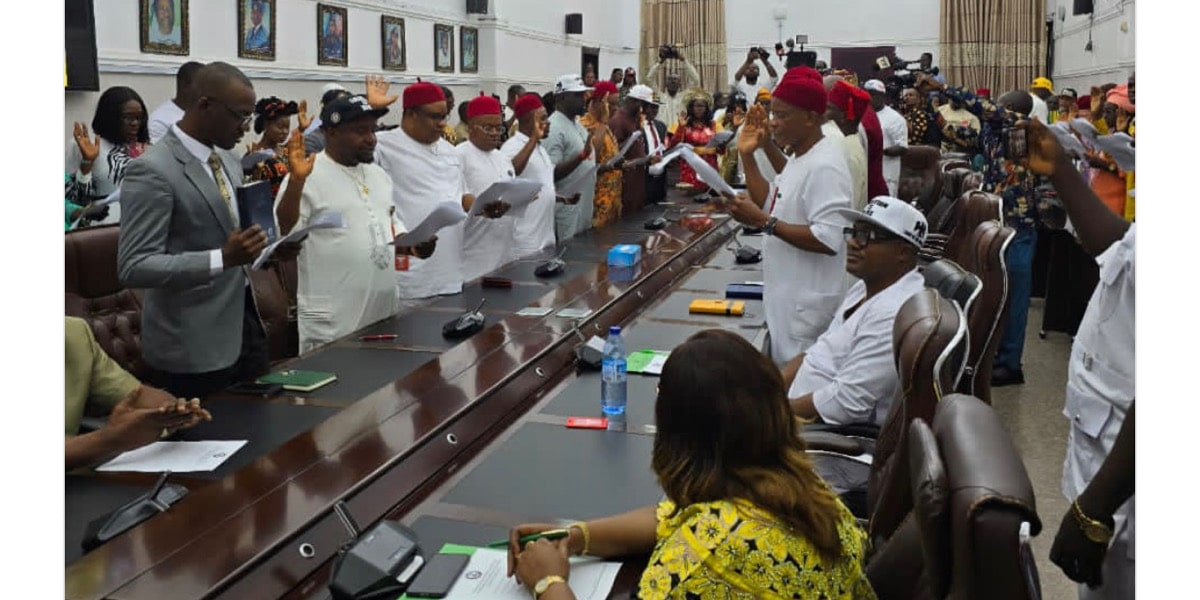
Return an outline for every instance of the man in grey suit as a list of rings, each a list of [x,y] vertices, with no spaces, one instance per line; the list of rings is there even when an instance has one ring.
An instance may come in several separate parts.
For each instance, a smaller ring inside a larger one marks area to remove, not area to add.
[[[243,230],[239,225],[235,187],[242,180],[239,162],[228,151],[239,143],[251,121],[256,99],[252,84],[236,67],[219,62],[206,65],[198,72],[194,83],[198,97],[177,124],[139,159],[130,162],[122,187],[121,205],[123,217],[118,253],[118,273],[123,286],[145,289],[142,323],[142,352],[150,383],[181,397],[199,397],[264,373],[267,368],[265,338],[244,270],[264,247],[268,238],[257,224]]]

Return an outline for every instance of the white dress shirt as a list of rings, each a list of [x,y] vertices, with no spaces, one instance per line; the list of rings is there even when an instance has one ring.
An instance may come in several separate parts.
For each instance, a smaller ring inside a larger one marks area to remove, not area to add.
[[[908,147],[908,127],[905,118],[889,106],[884,106],[877,114],[879,118],[883,134],[883,150],[897,146]],[[885,154],[883,158],[883,173],[890,195],[894,197],[897,193],[901,167],[901,157],[890,157]]]
[[[149,138],[151,143],[157,143],[184,115],[184,110],[171,100],[167,101],[156,107],[149,117],[148,124],[148,130]]]
[[[216,185],[217,181],[214,174],[208,163],[211,155],[215,153],[214,149],[193,138],[175,124],[171,128],[187,150],[202,163],[205,172]],[[230,195],[229,199],[231,218],[235,228],[240,228],[240,224],[236,192],[233,180],[224,169],[223,161],[221,173],[225,181],[226,188]],[[210,272],[214,277],[224,269],[222,249],[218,248],[210,252]]]

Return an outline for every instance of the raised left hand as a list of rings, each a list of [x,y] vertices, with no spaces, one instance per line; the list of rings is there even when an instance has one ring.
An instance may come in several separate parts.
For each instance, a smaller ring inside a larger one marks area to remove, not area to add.
[[[569,580],[568,542],[566,538],[554,541],[543,538],[526,544],[516,558],[515,575],[518,581],[532,592],[534,586],[543,578],[554,575],[560,576],[565,580]]]

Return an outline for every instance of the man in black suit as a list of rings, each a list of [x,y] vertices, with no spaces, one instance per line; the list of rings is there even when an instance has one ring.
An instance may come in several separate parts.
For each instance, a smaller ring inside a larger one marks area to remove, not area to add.
[[[658,119],[660,104],[646,104],[643,108],[646,123],[644,132],[648,154],[661,157],[665,152],[665,145],[668,138],[666,125]],[[667,176],[665,171],[657,176],[648,171],[646,188],[646,204],[660,203],[665,200],[667,191]],[[654,100],[658,100],[657,93]]]

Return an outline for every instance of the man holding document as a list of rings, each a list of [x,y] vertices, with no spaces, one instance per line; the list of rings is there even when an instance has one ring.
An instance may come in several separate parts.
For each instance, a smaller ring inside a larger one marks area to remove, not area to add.
[[[518,132],[505,142],[500,150],[512,161],[517,174],[524,178],[540,182],[543,186],[536,199],[524,210],[524,215],[516,218],[514,247],[515,258],[521,258],[539,253],[544,249],[555,244],[554,215],[556,196],[554,184],[554,174],[555,166],[541,143],[549,131],[549,119],[540,97],[536,94],[525,94],[515,101],[514,114],[519,127]]]
[[[390,245],[405,229],[392,202],[392,179],[375,162],[377,120],[389,110],[372,108],[364,95],[336,99],[324,107],[321,117],[327,144],[322,152],[307,158],[298,135],[289,144],[291,171],[282,183],[275,210],[280,232],[286,235],[296,227],[305,227],[323,214],[340,213],[344,227],[313,229],[298,260],[297,312],[301,353],[312,351],[360,328],[393,315],[399,310],[399,300],[393,274],[401,257],[413,255],[426,258],[433,254],[436,238],[411,248]]]
[[[511,160],[499,150],[501,134],[503,130],[502,107],[497,99],[482,94],[468,102],[467,114],[469,130],[469,141],[456,147],[463,165],[467,193],[482,202],[480,196],[495,183],[513,179],[516,173]],[[463,254],[463,281],[473,280],[495,270],[515,258],[514,245],[514,218],[505,215],[511,206],[503,202],[491,202],[479,210],[472,210],[464,229]]]

